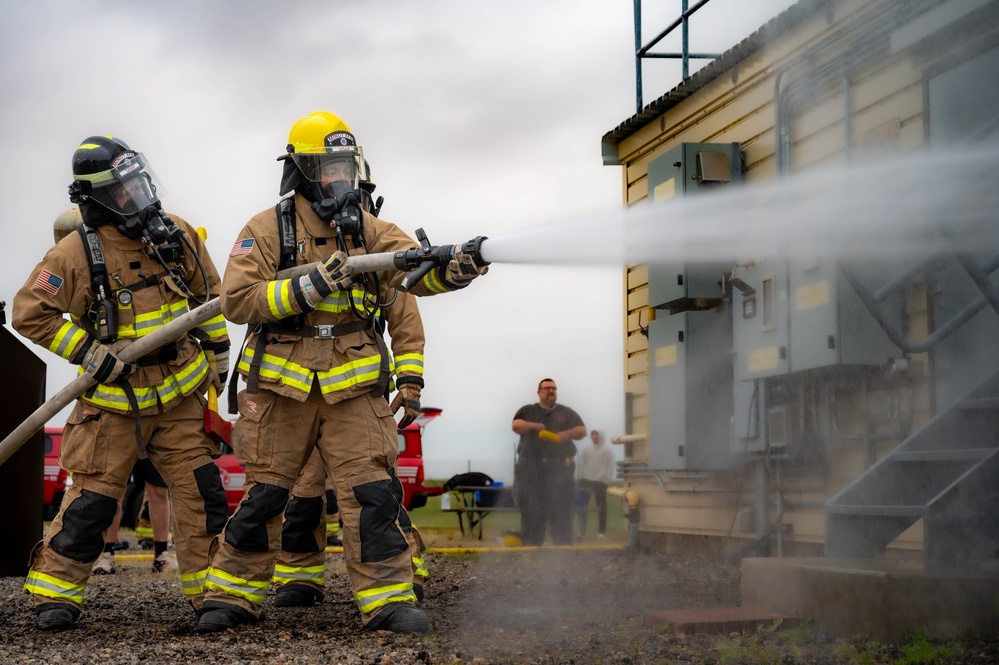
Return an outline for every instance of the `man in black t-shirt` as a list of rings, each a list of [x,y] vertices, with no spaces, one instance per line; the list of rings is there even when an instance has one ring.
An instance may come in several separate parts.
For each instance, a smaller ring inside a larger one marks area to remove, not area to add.
[[[539,403],[522,406],[513,417],[512,430],[520,435],[515,468],[515,481],[521,515],[521,532],[523,545],[540,546],[545,542],[546,528],[550,528],[553,542],[557,545],[567,545],[573,542],[571,521],[575,502],[574,460],[577,450],[574,441],[585,437],[587,430],[580,416],[570,408],[556,403],[557,388],[553,379],[545,378],[538,385]]]

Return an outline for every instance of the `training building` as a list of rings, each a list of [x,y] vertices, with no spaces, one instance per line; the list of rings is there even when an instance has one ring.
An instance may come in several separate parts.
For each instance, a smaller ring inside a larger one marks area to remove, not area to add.
[[[796,182],[807,192],[809,173],[830,173],[849,185],[851,172],[873,173],[858,196],[869,196],[896,214],[899,190],[922,194],[941,185],[941,196],[955,198],[954,183],[968,184],[967,196],[919,236],[928,252],[875,261],[799,250],[680,259],[673,254],[626,266],[624,299],[625,433],[615,439],[626,448],[619,470],[638,542],[663,553],[725,552],[730,555],[858,557],[920,561],[931,567],[977,567],[999,556],[999,277],[999,231],[986,195],[996,184],[999,119],[999,3],[985,0],[800,0],[666,93],[643,106],[639,83],[639,111],[602,136],[603,163],[623,169],[623,202],[661,211],[665,230],[680,203],[725,196],[755,217],[801,212],[769,197],[739,197],[736,191]],[[901,190],[889,172],[879,176],[877,163],[926,165],[928,151],[939,151],[947,158]],[[700,2],[676,22],[696,35]],[[712,206],[687,206],[683,225],[711,225],[695,216]],[[654,55],[655,44],[636,44],[637,64]],[[908,240],[904,224],[897,225],[899,246]],[[893,198],[877,198],[880,181]],[[958,241],[976,237],[972,250]]]

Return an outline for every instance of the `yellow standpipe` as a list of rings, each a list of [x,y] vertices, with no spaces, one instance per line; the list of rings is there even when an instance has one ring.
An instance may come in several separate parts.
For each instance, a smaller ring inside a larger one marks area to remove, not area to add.
[[[628,522],[629,540],[629,549],[635,552],[638,552],[639,542],[640,506],[640,496],[637,491],[631,488],[624,488],[612,487],[607,490],[609,495],[619,496],[622,500],[622,510]]]

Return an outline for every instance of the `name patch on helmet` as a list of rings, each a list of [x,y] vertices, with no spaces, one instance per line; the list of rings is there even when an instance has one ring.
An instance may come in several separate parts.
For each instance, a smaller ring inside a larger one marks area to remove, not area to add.
[[[111,167],[114,168],[121,164],[123,162],[127,160],[132,159],[136,156],[134,152],[130,151],[126,151],[115,157],[111,163]]]
[[[332,151],[355,147],[356,143],[353,136],[350,132],[342,131],[338,131],[327,135],[324,140],[325,147]]]

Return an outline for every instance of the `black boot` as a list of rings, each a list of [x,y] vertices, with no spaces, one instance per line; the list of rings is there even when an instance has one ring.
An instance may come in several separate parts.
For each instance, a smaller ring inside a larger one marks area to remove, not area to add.
[[[65,603],[57,603],[56,602],[39,604],[34,609],[38,619],[37,623],[39,630],[52,631],[61,631],[74,627],[80,613],[79,609]]]
[[[196,633],[209,633],[222,632],[228,629],[237,627],[241,625],[254,623],[258,620],[249,612],[239,607],[215,601],[207,601],[202,605],[199,622],[195,628]]]
[[[410,604],[398,603],[392,603],[372,619],[365,627],[370,630],[383,630],[398,633],[410,633],[425,634],[430,632],[430,623],[423,611]]]
[[[278,588],[275,595],[275,605],[279,607],[306,607],[318,604],[323,601],[324,595],[322,592],[309,585],[292,583],[283,585]]]

